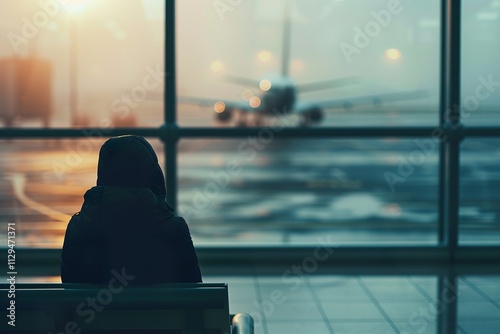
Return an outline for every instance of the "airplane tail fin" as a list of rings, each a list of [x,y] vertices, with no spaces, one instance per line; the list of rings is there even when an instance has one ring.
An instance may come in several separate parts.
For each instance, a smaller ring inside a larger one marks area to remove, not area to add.
[[[287,1],[286,3],[283,34],[282,58],[282,77],[289,77],[290,60],[291,38],[291,1]]]

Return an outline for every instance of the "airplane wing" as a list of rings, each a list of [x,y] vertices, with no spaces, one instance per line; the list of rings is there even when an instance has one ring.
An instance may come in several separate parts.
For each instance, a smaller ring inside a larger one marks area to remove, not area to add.
[[[360,83],[359,78],[355,77],[344,77],[346,78],[341,78],[325,81],[316,82],[312,83],[304,84],[300,84],[296,85],[296,89],[298,93],[303,93],[312,92],[329,89],[342,87],[346,86]]]
[[[217,104],[223,103],[224,109],[229,110],[239,110],[245,112],[255,112],[259,111],[259,108],[255,108],[251,107],[247,101],[239,101],[218,99],[214,99],[194,97],[188,97],[180,96],[178,98],[178,102],[184,104],[202,106],[210,107],[215,109]]]
[[[241,86],[248,87],[259,87],[260,82],[259,80],[255,80],[242,77],[234,76],[224,76],[224,80],[227,82],[233,83]]]
[[[219,99],[202,98],[198,97],[192,97],[180,96],[177,98],[177,102],[183,104],[200,106],[204,106],[212,108],[215,108],[217,104],[223,103],[224,109],[236,110],[235,109],[245,112],[256,112],[260,109],[251,107],[248,101],[239,101]],[[149,92],[148,96],[148,100],[157,101],[164,101],[164,92]]]
[[[349,109],[355,106],[372,105],[379,106],[385,103],[424,98],[430,96],[429,90],[414,90],[412,91],[388,93],[384,94],[360,96],[356,97],[335,99],[324,99],[299,102],[295,111],[299,113],[309,110],[312,106],[324,109]]]

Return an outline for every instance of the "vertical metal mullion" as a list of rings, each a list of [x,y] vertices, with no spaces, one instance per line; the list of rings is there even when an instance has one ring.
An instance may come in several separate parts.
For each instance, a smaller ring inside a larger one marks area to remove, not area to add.
[[[79,46],[78,40],[79,20],[77,15],[72,16],[71,14],[68,14],[68,25],[70,44],[69,56],[70,66],[69,71],[70,83],[69,81],[70,88],[70,92],[69,96],[70,102],[70,119],[72,128],[73,127],[79,124],[78,116],[78,58],[78,50]]]
[[[446,141],[441,145],[440,162],[440,242],[445,244],[448,250],[451,269],[447,274],[439,276],[438,298],[441,311],[438,316],[438,334],[456,333],[457,327],[457,298],[456,293],[458,285],[458,280],[453,268],[458,241],[459,197],[460,141],[460,132],[461,122],[460,118],[461,62],[461,0],[442,0],[442,39],[442,50],[441,89],[441,108],[440,123],[442,127],[446,129]],[[448,298],[453,292],[455,296]]]
[[[460,132],[461,121],[460,117],[461,95],[461,0],[450,0],[450,55],[449,88],[449,104],[451,108],[449,112],[448,126],[449,130],[446,153],[447,167],[447,206],[446,211],[448,230],[448,236],[447,241],[450,251],[451,260],[455,260],[455,254],[458,243],[459,201],[459,192],[460,150],[460,143],[461,139]]]
[[[164,117],[165,125],[162,129],[162,135],[164,140],[166,185],[167,191],[167,202],[177,211],[177,152],[178,130],[176,122],[176,59],[175,54],[176,50],[175,43],[175,0],[165,0],[165,53],[164,57],[166,74],[164,88]]]
[[[459,215],[459,180],[460,156],[458,139],[451,137],[450,141],[446,143],[446,148],[444,153],[446,157],[446,188],[446,204],[445,209],[447,237],[446,242],[449,249],[450,259],[451,263],[455,260],[455,256],[458,245]]]
[[[439,122],[440,127],[443,127],[446,121],[446,112],[448,108],[448,92],[449,82],[448,78],[449,68],[449,40],[448,36],[449,28],[448,15],[447,0],[441,0],[441,46],[440,50],[441,54],[440,65],[440,99]],[[445,151],[445,142],[440,143],[439,160],[439,196],[438,237],[438,242],[441,246],[446,244],[445,208],[445,175],[446,177],[445,164],[446,158],[444,153]]]
[[[459,179],[459,172],[460,164],[459,153],[461,121],[460,116],[460,92],[461,86],[460,82],[461,60],[461,5],[460,0],[442,0],[442,34],[441,77],[440,126],[446,130],[445,141],[441,143],[440,158],[440,186],[439,243],[448,246],[451,261],[453,260],[458,243]]]

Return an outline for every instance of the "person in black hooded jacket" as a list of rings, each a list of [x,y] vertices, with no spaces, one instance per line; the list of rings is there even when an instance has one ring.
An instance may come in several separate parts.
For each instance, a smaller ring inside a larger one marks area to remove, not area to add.
[[[183,218],[175,216],[172,209],[165,202],[166,192],[164,178],[155,153],[151,146],[144,138],[136,136],[122,136],[109,139],[102,145],[99,155],[97,185],[86,192],[84,196],[84,202],[80,212],[74,215],[67,226],[62,252],[61,277],[63,283],[108,283],[117,272],[133,278],[131,284],[155,283],[201,282],[202,280],[197,257],[187,224]]]

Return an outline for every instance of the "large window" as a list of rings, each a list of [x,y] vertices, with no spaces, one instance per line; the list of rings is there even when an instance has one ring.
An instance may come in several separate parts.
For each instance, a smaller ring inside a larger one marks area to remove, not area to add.
[[[164,17],[162,1],[117,0],[97,1],[93,0],[71,1],[6,0],[0,3],[2,38],[0,42],[0,70],[2,74],[2,99],[0,121],[10,127],[64,127],[155,126],[162,123],[162,100],[164,64]]]
[[[235,1],[239,5],[229,6],[220,1],[187,0],[178,3],[177,39],[178,87],[181,102],[190,102],[198,107],[188,104],[179,105],[179,124],[189,126],[207,126],[213,124],[214,114],[213,101],[221,100],[229,106],[259,105],[257,98],[262,98],[262,107],[266,108],[265,96],[270,96],[273,90],[290,82],[296,91],[296,101],[286,105],[290,112],[283,119],[291,126],[297,126],[301,114],[314,107],[322,110],[324,119],[314,125],[325,126],[397,126],[438,125],[439,92],[440,40],[439,1],[428,0],[392,6],[388,1],[359,0],[355,1],[271,1]],[[237,113],[226,123],[230,125],[238,124],[239,119]],[[245,121],[250,125],[257,123],[252,115]],[[260,107],[256,107],[251,114],[259,114]]]
[[[500,50],[500,36],[494,32],[500,30],[500,3],[496,1],[463,1],[462,44],[462,99],[463,103],[462,122],[468,126],[488,126],[500,124],[500,87],[498,83],[500,79],[500,69],[497,55]]]
[[[205,140],[184,140],[180,143],[179,172],[179,210],[192,224],[193,232],[200,242],[221,242],[235,244],[250,243],[263,245],[268,244],[312,244],[326,234],[332,234],[332,242],[342,244],[437,244],[438,198],[438,150],[427,155],[419,155],[419,165],[407,170],[403,178],[398,174],[402,169],[401,161],[412,159],[416,155],[413,151],[418,139],[359,139],[355,140],[299,139],[262,140],[254,146],[246,139]]]
[[[319,236],[332,235],[330,242],[347,246],[420,246],[454,252],[457,243],[477,246],[499,244],[500,222],[498,181],[500,121],[497,53],[500,43],[497,34],[500,10],[498,1],[463,1],[461,23],[455,11],[441,9],[443,1],[334,1],[220,1],[176,0],[174,14],[172,0],[86,0],[70,2],[55,1],[7,0],[0,2],[0,58],[0,188],[0,223],[17,222],[22,247],[60,248],[68,217],[80,208],[85,190],[94,185],[98,149],[107,137],[127,133],[147,136],[159,154],[166,176],[169,202],[188,220],[197,246],[313,246]],[[463,109],[460,114],[451,105],[460,90]],[[460,72],[455,70],[460,55],[462,59]],[[461,50],[456,44],[461,31]],[[457,89],[457,72],[462,76]],[[0,235],[5,242],[5,228]]]
[[[461,186],[460,229],[460,242],[466,244],[486,243],[491,244],[500,244],[500,228],[498,224],[500,203],[500,193],[498,190],[500,179],[499,167],[500,157],[500,148],[498,139],[493,139],[475,138],[473,139],[467,139],[462,145],[461,150],[461,176],[460,180]]]

